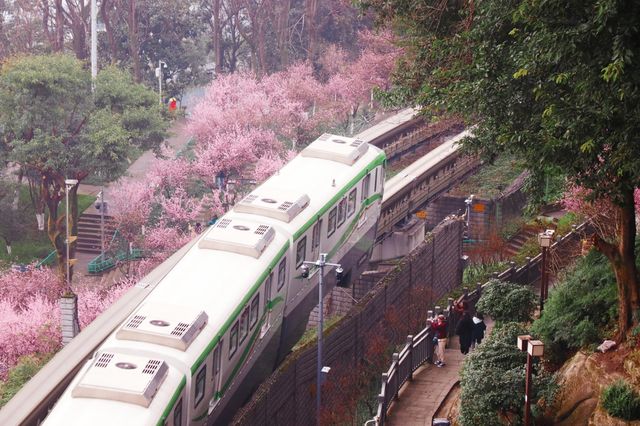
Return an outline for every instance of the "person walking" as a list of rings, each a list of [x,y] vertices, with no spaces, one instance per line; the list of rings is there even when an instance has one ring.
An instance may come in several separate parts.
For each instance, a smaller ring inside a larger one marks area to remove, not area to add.
[[[456,333],[459,337],[461,353],[466,355],[469,351],[472,341],[472,337],[474,329],[474,323],[468,312],[464,312],[457,325],[456,329]]]
[[[447,342],[447,322],[443,314],[439,314],[435,322],[431,323],[431,327],[434,331],[437,339],[436,356],[438,359],[435,363],[436,366],[441,367],[445,366],[445,349]]]
[[[472,345],[474,348],[481,343],[484,337],[486,328],[486,324],[484,322],[482,314],[477,313],[472,319],[474,324],[472,338]]]

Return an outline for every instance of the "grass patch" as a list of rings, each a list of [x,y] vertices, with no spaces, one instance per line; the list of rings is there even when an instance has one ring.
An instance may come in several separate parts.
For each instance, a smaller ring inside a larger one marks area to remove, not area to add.
[[[41,355],[41,354],[28,355],[21,358],[16,366],[10,370],[6,381],[0,381],[0,409],[20,390],[25,383],[29,380],[52,358],[54,353]]]
[[[317,327],[307,329],[298,342],[294,346],[291,351],[294,352],[312,341],[317,340]],[[344,317],[341,315],[335,315],[328,318],[325,318],[323,322],[323,329],[325,334],[329,329]]]
[[[19,226],[21,230],[20,237],[12,242],[12,255],[7,254],[5,241],[0,238],[0,270],[8,268],[13,264],[27,264],[41,260],[47,256],[54,248],[49,239],[46,230],[46,222],[48,219],[48,215],[45,209],[45,231],[38,231],[34,208],[31,203],[27,186],[23,185],[20,190],[19,208],[22,208],[21,222]],[[95,196],[78,194],[78,211],[82,212],[94,204]],[[64,198],[61,203],[61,208],[59,212],[62,216],[66,211],[66,206]]]
[[[491,199],[497,196],[513,182],[525,169],[524,165],[512,157],[504,155],[499,157],[491,164],[485,164],[474,174],[451,190],[449,194],[460,196],[467,196],[471,193],[484,198]]]

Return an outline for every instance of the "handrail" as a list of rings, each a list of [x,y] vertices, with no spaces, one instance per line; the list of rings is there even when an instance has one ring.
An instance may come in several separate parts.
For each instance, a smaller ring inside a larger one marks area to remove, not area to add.
[[[428,360],[434,348],[430,332],[430,324],[420,331],[415,337],[411,335],[407,336],[407,342],[400,352],[393,354],[390,367],[382,376],[381,392],[378,396],[378,405],[376,416],[366,423],[372,422],[377,426],[384,426],[388,410],[394,400],[398,398],[398,394],[401,388],[407,381],[411,381],[413,372]],[[532,259],[528,259],[527,264],[518,268],[513,261],[509,268],[499,274],[495,274],[495,278],[502,280],[530,284],[538,281],[539,275],[534,275],[531,271],[538,271],[538,266],[541,261],[541,253]],[[578,226],[555,242],[551,248],[559,250],[572,242],[582,234],[588,231],[589,223],[585,222]],[[478,284],[475,290],[470,292],[466,288],[464,294],[455,301],[456,304],[462,300],[478,302],[483,288],[488,285],[490,281],[482,285]],[[449,299],[449,307],[443,312],[448,319],[449,331],[454,330],[457,318],[452,309],[454,305],[453,299]],[[429,311],[429,317],[432,317],[433,311]],[[406,366],[408,362],[410,368],[401,368]]]
[[[116,266],[117,262],[120,261],[135,260],[143,257],[143,251],[140,249],[134,248],[129,250],[122,250],[118,252],[112,257],[106,257],[106,253],[98,255],[88,263],[87,267],[89,274],[96,274],[103,272]],[[110,245],[114,242],[119,234],[118,230],[115,231],[111,240]]]
[[[51,251],[46,257],[38,262],[34,267],[39,268],[43,266],[48,266],[53,264],[56,257],[56,250]]]

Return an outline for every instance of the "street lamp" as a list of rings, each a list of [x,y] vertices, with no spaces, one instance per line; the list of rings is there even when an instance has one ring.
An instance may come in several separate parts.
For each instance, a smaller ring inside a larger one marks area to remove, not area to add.
[[[167,68],[167,65],[165,61],[159,60],[158,62],[158,66],[155,70],[156,76],[158,78],[159,90],[159,104],[162,105],[162,81],[163,75],[162,68]]]
[[[542,313],[545,301],[548,295],[547,259],[548,250],[552,245],[554,230],[549,229],[545,231],[538,234],[538,240],[539,244],[542,250],[541,269],[541,276],[540,299],[540,312]]]
[[[69,192],[71,188],[78,184],[78,179],[66,179],[65,182],[66,209],[66,272],[67,290],[71,290],[70,281],[70,228],[70,223],[69,219],[70,215],[69,206]]]
[[[544,343],[539,340],[533,340],[530,335],[522,335],[517,337],[517,345],[520,350],[527,353],[527,358],[525,382],[525,399],[524,426],[529,426],[531,414],[530,411],[531,382],[532,370],[532,363],[533,357],[542,357],[544,352]]]
[[[470,239],[470,220],[471,206],[475,197],[472,193],[466,200],[465,198],[466,210],[466,227],[467,239]]]
[[[323,279],[325,267],[336,267],[336,277],[339,282],[342,278],[343,270],[340,264],[326,263],[327,253],[321,253],[317,261],[303,261],[302,270],[302,278],[308,278],[310,273],[309,268],[310,265],[316,266],[319,270],[319,312],[318,335],[317,368],[317,388],[316,409],[317,425],[320,426],[321,398],[321,388],[324,377],[329,371],[329,367],[322,367],[322,360],[323,322]]]

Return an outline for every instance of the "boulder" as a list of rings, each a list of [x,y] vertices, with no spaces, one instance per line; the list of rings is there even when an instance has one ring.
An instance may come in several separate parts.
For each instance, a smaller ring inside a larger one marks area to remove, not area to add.
[[[560,386],[559,395],[550,411],[554,413],[549,416],[554,424],[564,426],[584,425],[589,426],[607,426],[640,425],[640,421],[628,422],[611,417],[603,410],[599,403],[602,390],[616,380],[626,376],[619,369],[613,368],[605,361],[610,354],[589,354],[579,351],[573,358],[566,362],[558,372]],[[625,369],[635,371],[638,367],[634,357],[632,362],[625,362]]]

